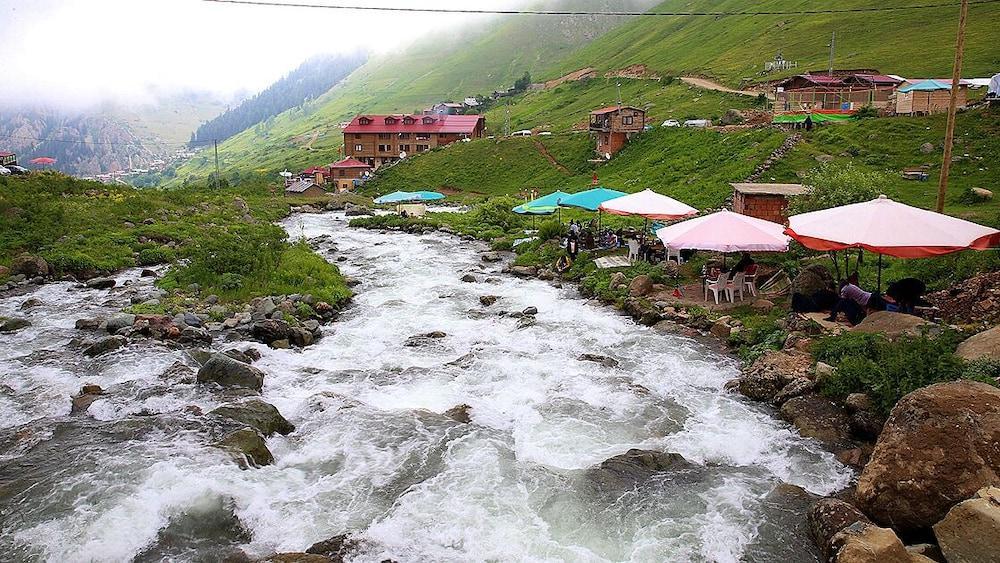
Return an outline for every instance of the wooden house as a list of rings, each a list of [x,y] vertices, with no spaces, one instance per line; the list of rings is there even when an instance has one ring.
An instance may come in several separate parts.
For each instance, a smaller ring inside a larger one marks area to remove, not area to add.
[[[326,197],[328,194],[324,189],[314,183],[312,179],[304,178],[292,182],[286,187],[284,192],[286,196],[314,198]]]
[[[373,167],[352,157],[348,157],[337,162],[329,165],[329,180],[335,187],[337,192],[342,192],[349,191],[353,189],[370,174]]]
[[[312,167],[305,170],[300,174],[300,178],[310,178],[316,186],[323,186],[326,182],[326,180],[329,175],[329,170],[325,167]]]
[[[734,188],[733,207],[733,212],[781,224],[787,224],[787,209],[790,197],[806,193],[807,189],[800,184],[752,183],[734,183],[730,185]]]
[[[358,160],[374,168],[397,161],[409,154],[421,153],[463,139],[483,138],[485,130],[485,117],[477,115],[362,115],[354,118],[344,130],[344,141],[345,155]]]
[[[596,151],[601,155],[613,155],[620,151],[632,136],[641,132],[645,125],[645,110],[631,106],[610,106],[590,112],[589,131],[596,136]]]
[[[907,80],[896,92],[894,112],[899,115],[927,115],[947,112],[950,104],[951,89],[952,83],[951,79],[939,80],[915,80]],[[958,93],[958,108],[966,107],[968,100],[968,85],[960,81]]]
[[[7,151],[0,151],[0,166],[17,165],[17,157],[15,153]]]
[[[867,106],[871,106],[881,109],[890,107],[893,94],[902,80],[897,77],[880,74],[874,71],[836,71],[832,74],[824,73],[795,75],[776,84],[776,102],[775,107],[777,111],[832,110],[852,110]]]

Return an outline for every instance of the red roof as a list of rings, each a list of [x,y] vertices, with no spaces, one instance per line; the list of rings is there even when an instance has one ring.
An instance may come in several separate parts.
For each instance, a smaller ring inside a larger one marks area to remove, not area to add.
[[[16,154],[8,151],[7,151],[0,151],[0,157],[14,156]]]
[[[343,131],[349,133],[432,133],[473,134],[480,122],[486,119],[480,115],[361,115],[355,117]],[[367,124],[361,121],[367,119]]]
[[[321,173],[325,174],[329,172],[326,167],[319,166],[315,166],[307,169],[301,173],[307,175],[312,175],[317,173]]]
[[[590,115],[600,115],[609,113],[623,109],[628,109],[640,111],[644,111],[639,108],[632,106],[620,106],[616,105],[614,106],[609,106],[592,111]]]
[[[870,82],[877,84],[898,84],[902,82],[898,79],[891,76],[880,74],[864,74],[860,73],[853,76],[860,80]]]
[[[328,168],[334,169],[338,169],[342,168],[346,169],[351,168],[371,168],[371,166],[352,157],[348,157],[335,163],[330,164]]]

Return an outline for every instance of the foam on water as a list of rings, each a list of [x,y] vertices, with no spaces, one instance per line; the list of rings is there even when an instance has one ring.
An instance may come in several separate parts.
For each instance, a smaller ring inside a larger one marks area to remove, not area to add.
[[[132,344],[113,354],[86,360],[70,349],[75,318],[108,313],[123,305],[120,290],[98,291],[51,283],[27,296],[0,300],[0,315],[14,313],[25,298],[38,297],[44,305],[26,312],[34,326],[0,342],[0,371],[11,390],[0,394],[0,427],[10,429],[0,442],[15,444],[0,453],[0,480],[12,479],[11,492],[0,498],[0,517],[20,524],[0,530],[0,547],[24,559],[122,561],[155,547],[162,531],[180,518],[230,507],[251,538],[233,538],[251,555],[302,550],[315,541],[351,531],[363,540],[358,561],[509,561],[737,561],[757,533],[763,497],[783,480],[823,494],[846,486],[851,475],[826,452],[796,434],[764,408],[722,392],[722,384],[737,373],[733,362],[686,338],[657,334],[580,297],[573,290],[499,275],[499,266],[479,260],[480,245],[437,235],[385,234],[347,229],[342,216],[298,215],[284,225],[293,236],[329,235],[344,272],[362,281],[354,304],[311,348],[275,351],[255,344],[264,357],[256,364],[267,373],[263,396],[297,426],[293,434],[268,439],[276,464],[244,472],[198,431],[200,419],[182,410],[191,404],[210,410],[220,401],[198,385],[163,381],[158,375],[177,360],[193,365],[183,352],[152,343]],[[677,452],[701,467],[683,474],[661,473],[629,490],[604,490],[590,481],[587,468],[634,447]],[[82,417],[67,418],[70,397],[85,382],[101,384],[108,392]],[[518,330],[516,320],[496,313],[538,307],[537,325]],[[470,404],[473,424],[464,426],[438,414],[458,404]],[[439,330],[448,336],[417,347],[403,346],[408,336]],[[576,359],[583,352],[610,355],[621,363],[616,369]],[[178,560],[208,557],[197,543]],[[484,293],[501,297],[491,308],[478,303]],[[460,282],[464,273],[473,273],[480,283]]]

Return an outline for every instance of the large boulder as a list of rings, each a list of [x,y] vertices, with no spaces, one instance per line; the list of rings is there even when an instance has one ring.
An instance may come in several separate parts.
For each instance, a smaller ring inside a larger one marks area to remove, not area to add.
[[[14,275],[23,275],[27,278],[39,276],[45,276],[51,273],[49,265],[43,258],[25,253],[20,255],[13,260],[10,267],[10,272]]]
[[[112,335],[101,339],[87,346],[83,351],[84,356],[94,357],[122,347],[128,342],[124,336],[116,335]]]
[[[834,290],[834,280],[828,268],[820,264],[813,264],[803,268],[797,276],[792,280],[791,289],[792,294],[798,293],[803,295],[810,296],[822,290]]]
[[[199,370],[197,374],[197,382],[202,383],[214,382],[225,387],[243,387],[261,391],[265,373],[252,366],[239,361],[221,353],[215,353],[209,359]]]
[[[857,500],[861,508],[878,523],[889,525],[902,532],[924,531],[943,518],[954,504],[970,497],[983,487],[1000,483],[1000,389],[982,383],[967,381],[958,381],[931,385],[908,394],[897,403],[886,422],[871,458],[860,476],[857,487]]]
[[[745,548],[741,561],[795,563],[816,563],[820,558],[820,554],[811,536],[809,524],[802,516],[819,497],[806,491],[800,487],[785,483],[780,483],[762,499],[761,507],[757,513],[759,523],[756,536]]]
[[[629,284],[628,291],[631,296],[636,297],[640,297],[648,294],[652,289],[653,283],[651,279],[648,275],[641,274],[635,277]]]
[[[251,333],[254,338],[266,344],[271,344],[280,340],[288,340],[290,335],[290,327],[288,323],[281,320],[265,319],[260,321],[255,322],[251,328]]]
[[[244,424],[255,429],[265,436],[270,436],[275,433],[286,435],[294,431],[295,427],[282,416],[275,406],[258,399],[249,399],[238,403],[228,404],[218,407],[209,413]]]
[[[815,439],[832,448],[841,448],[851,446],[850,435],[850,419],[846,411],[828,399],[818,394],[809,394],[792,398],[783,404],[780,411],[782,418],[794,425],[803,436]]]
[[[771,350],[765,353],[746,369],[740,379],[738,390],[744,395],[752,399],[760,401],[770,401],[788,384],[799,378],[808,377],[811,367],[811,357],[806,354],[795,352],[775,351]]]
[[[136,320],[136,315],[127,313],[119,313],[111,316],[106,322],[106,331],[113,334],[124,328],[132,327]]]
[[[262,435],[254,429],[248,427],[230,433],[221,439],[218,446],[232,453],[236,458],[238,463],[242,468],[259,467],[272,464],[274,460],[272,453],[270,452]]]
[[[512,266],[509,271],[515,276],[525,278],[529,278],[537,276],[538,272],[538,268],[534,266]]]
[[[690,470],[699,466],[687,460],[681,454],[635,449],[631,449],[625,453],[608,459],[586,471],[586,476],[601,489],[629,489],[658,472]]]
[[[888,338],[893,339],[905,334],[910,335],[918,335],[924,330],[931,327],[933,323],[912,315],[887,311],[878,311],[868,315],[858,324],[850,329],[855,332],[884,334]]]
[[[1000,361],[1000,325],[999,325],[973,336],[960,343],[955,354],[969,361],[973,361],[982,358],[987,358]]]
[[[0,333],[4,333],[15,332],[31,325],[31,324],[27,319],[15,317],[16,318],[0,318]]]
[[[859,522],[849,526],[834,536],[832,543],[836,551],[835,563],[914,563],[919,560],[908,552],[899,538],[891,529],[878,527],[868,523]]]
[[[941,550],[949,563],[972,563],[997,560],[1000,556],[1000,488],[989,487],[979,490],[974,498],[962,502],[954,506],[941,521],[934,525],[933,529]]]
[[[813,504],[808,513],[808,526],[814,542],[819,548],[823,556],[824,561],[829,560],[835,553],[832,541],[837,534],[849,526],[858,522],[870,523],[869,519],[854,506],[842,500],[830,497],[822,499]]]
[[[349,534],[343,534],[315,543],[306,550],[306,553],[320,555],[326,557],[328,563],[343,563],[344,559],[359,547],[359,542]]]

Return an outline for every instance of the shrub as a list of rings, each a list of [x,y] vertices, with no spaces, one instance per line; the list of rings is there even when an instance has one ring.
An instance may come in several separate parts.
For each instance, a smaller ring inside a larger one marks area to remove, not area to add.
[[[220,277],[219,286],[222,289],[226,291],[235,291],[241,289],[243,285],[243,280],[240,275],[233,273],[225,273]]]
[[[155,247],[153,248],[146,248],[140,251],[137,261],[140,266],[148,266],[167,263],[173,260],[174,254],[171,250],[163,247]]]
[[[967,204],[971,205],[983,203],[989,201],[990,197],[978,194],[971,188],[967,188],[958,194],[954,199],[955,203]]]
[[[794,197],[790,202],[788,213],[792,215],[872,200],[886,192],[886,186],[892,185],[891,177],[888,173],[865,170],[849,162],[845,164],[826,163],[808,173],[804,183],[812,188],[807,194]],[[885,161],[880,156],[879,161]]]
[[[90,271],[94,271],[99,269],[97,262],[90,256],[81,252],[76,251],[53,252],[44,256],[48,263],[58,272],[78,273]]]
[[[564,226],[557,221],[553,221],[549,220],[542,223],[538,229],[538,235],[539,239],[544,240],[558,239],[562,237],[565,231]]]
[[[878,109],[871,105],[866,105],[856,111],[854,115],[858,119],[863,119],[876,118],[879,116]]]

